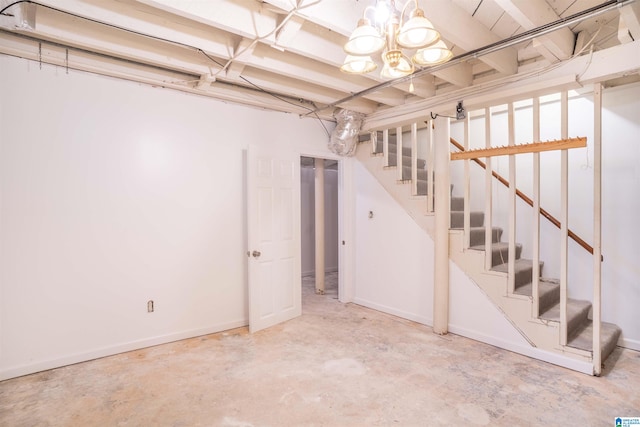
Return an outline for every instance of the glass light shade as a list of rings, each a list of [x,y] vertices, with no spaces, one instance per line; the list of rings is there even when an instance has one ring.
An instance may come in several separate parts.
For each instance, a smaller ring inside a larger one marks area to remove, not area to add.
[[[400,29],[397,36],[397,41],[400,46],[407,48],[419,48],[424,47],[439,40],[440,36],[439,32],[435,30],[431,22],[424,17],[424,12],[420,9],[415,9],[412,13],[411,17]]]
[[[413,63],[406,56],[402,55],[395,63],[395,65],[391,64],[385,60],[385,64],[381,72],[381,78],[394,78],[403,77],[412,73],[415,69]],[[385,59],[384,56],[383,54],[383,59]]]
[[[348,55],[340,69],[342,71],[346,73],[353,74],[365,74],[374,70],[378,67],[377,66],[370,56],[358,56]]]
[[[423,65],[434,65],[442,63],[447,61],[452,58],[453,55],[442,40],[441,40],[436,43],[426,48],[420,49],[415,54],[412,59],[416,64]]]
[[[371,25],[369,19],[364,18],[359,21],[358,26],[351,35],[348,42],[344,46],[345,52],[351,55],[364,56],[372,54],[381,50],[385,44],[385,40],[375,28]]]

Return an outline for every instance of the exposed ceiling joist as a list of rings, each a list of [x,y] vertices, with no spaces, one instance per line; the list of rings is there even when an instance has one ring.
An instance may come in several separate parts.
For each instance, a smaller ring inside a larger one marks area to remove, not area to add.
[[[459,47],[465,51],[469,51],[500,41],[500,38],[481,23],[470,15],[463,9],[452,2],[448,1],[429,0],[424,2],[428,11],[429,18],[445,39]],[[507,48],[500,51],[484,56],[480,60],[488,64],[500,73],[507,75],[516,73],[518,66],[516,48]]]
[[[519,23],[524,29],[529,30],[560,19],[556,13],[548,4],[545,0],[495,0],[497,4]],[[564,27],[552,33],[542,36],[536,45],[542,55],[553,62],[568,59],[573,54],[575,42],[575,37],[572,31],[568,28]]]
[[[364,75],[347,74],[339,71],[345,56],[343,46],[367,7],[375,4],[375,0],[116,0],[37,0],[13,5],[12,0],[0,0],[0,5],[10,6],[0,18],[0,41],[10,40],[9,34],[20,33],[28,45],[22,55],[15,49],[14,55],[34,58],[34,49],[42,49],[43,63],[61,64],[60,53],[68,50],[70,67],[215,97],[224,100],[309,116],[316,112],[329,119],[336,108],[346,108],[374,116],[385,111],[407,111],[424,102],[455,98],[499,82],[509,75],[518,78],[532,72],[541,72],[552,63],[560,64],[577,55],[573,50],[573,33],[579,34],[575,49],[578,55],[590,49],[595,53],[637,40],[640,36],[640,1],[622,0],[416,0],[456,56],[446,65],[418,69],[412,76],[388,81],[380,76],[381,58],[378,54],[372,56],[379,69]],[[33,26],[24,20],[24,9],[37,12]],[[637,71],[616,81],[640,81]],[[398,7],[408,4],[411,10],[414,0],[395,0]],[[561,30],[555,21],[559,15],[566,24]],[[586,18],[573,19],[581,13],[589,14]],[[412,57],[414,50],[406,49],[405,53]],[[582,78],[597,66],[592,64]]]
[[[624,43],[640,39],[640,2],[635,2],[620,9],[619,33],[619,38],[621,43]]]

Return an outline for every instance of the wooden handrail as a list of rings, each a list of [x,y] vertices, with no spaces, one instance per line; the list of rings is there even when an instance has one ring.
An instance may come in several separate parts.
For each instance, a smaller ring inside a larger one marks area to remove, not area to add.
[[[480,149],[461,151],[451,153],[451,160],[455,160],[472,159],[476,158],[530,153],[565,149],[576,148],[583,148],[587,146],[587,137],[578,137],[568,139],[515,145]]]
[[[593,247],[591,246],[573,232],[573,231],[569,230],[567,235],[591,254],[594,252]],[[561,223],[547,211],[540,207],[540,214],[548,220],[558,228],[561,228]],[[516,195],[518,196],[530,206],[533,207],[533,201],[526,195],[516,188]],[[509,182],[495,171],[492,171],[492,175],[505,186],[509,188]],[[459,150],[463,152],[466,151],[463,146],[453,138],[450,138],[450,142]],[[486,170],[486,164],[477,158],[471,159]],[[600,260],[604,260],[602,256]]]

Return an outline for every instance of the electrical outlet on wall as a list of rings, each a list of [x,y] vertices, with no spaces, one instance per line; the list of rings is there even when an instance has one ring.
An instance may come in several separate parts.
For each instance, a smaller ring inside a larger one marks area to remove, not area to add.
[[[154,312],[154,302],[153,300],[149,300],[147,303],[147,309],[148,313],[150,313]]]

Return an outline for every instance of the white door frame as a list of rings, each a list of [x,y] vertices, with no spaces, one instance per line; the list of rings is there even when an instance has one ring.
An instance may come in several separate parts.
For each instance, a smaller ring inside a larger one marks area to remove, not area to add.
[[[338,235],[339,247],[338,266],[339,286],[338,291],[339,301],[343,303],[352,302],[355,294],[355,280],[354,276],[355,268],[355,221],[355,192],[353,178],[353,164],[356,160],[352,157],[342,157],[325,151],[319,152],[302,151],[298,153],[300,157],[320,158],[338,161]]]

